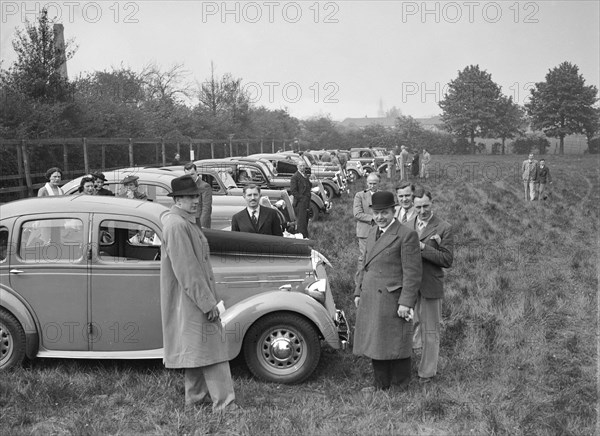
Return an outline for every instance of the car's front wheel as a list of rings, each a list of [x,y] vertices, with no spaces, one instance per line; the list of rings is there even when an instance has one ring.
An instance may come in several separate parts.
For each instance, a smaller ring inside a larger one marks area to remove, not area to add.
[[[348,173],[348,178],[350,182],[350,183],[354,183],[359,177],[359,175],[357,171],[353,170],[349,170]]]
[[[324,188],[325,192],[326,191],[328,199],[332,199],[335,195],[335,191],[333,187],[327,184],[323,184]]]
[[[321,350],[319,336],[314,326],[306,319],[298,315],[287,313],[275,313],[266,316],[256,322],[249,330],[244,341],[244,354],[247,365],[255,376],[265,381],[290,384],[302,382],[312,374],[319,362]]]
[[[25,357],[25,334],[23,329],[18,320],[10,313],[4,309],[0,309],[0,370],[4,370],[22,363]]]
[[[320,217],[319,215],[320,211],[318,206],[316,203],[312,202],[311,201],[309,218],[314,221],[318,221]]]

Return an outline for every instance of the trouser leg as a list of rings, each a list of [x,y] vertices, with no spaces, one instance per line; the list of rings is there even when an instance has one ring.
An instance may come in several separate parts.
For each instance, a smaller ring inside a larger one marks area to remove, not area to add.
[[[540,183],[539,186],[538,196],[538,200],[544,199],[543,198],[543,192],[544,194],[546,184],[544,183]]]
[[[526,201],[529,199],[529,183],[528,181],[524,181],[523,183],[524,189],[524,197]]]
[[[420,325],[422,345],[422,355],[418,370],[418,375],[423,378],[427,378],[435,376],[437,372],[437,367],[439,356],[440,328],[441,310],[442,299],[428,299],[421,296],[420,303]]]
[[[203,367],[205,382],[213,402],[213,411],[217,411],[225,409],[227,405],[231,403],[235,400],[235,396],[232,378],[231,376],[229,362],[226,361]]]
[[[363,238],[359,237],[358,239],[359,251],[359,256],[358,261],[361,262],[364,258],[365,253],[366,249],[366,244],[367,238]]]
[[[189,405],[200,402],[210,402],[210,397],[207,385],[206,384],[202,367],[195,368],[185,368],[184,373],[185,399],[185,403]]]
[[[378,389],[389,389],[391,382],[391,377],[389,365],[389,360],[378,360],[372,359],[372,363],[374,375],[374,386]]]
[[[534,182],[530,182],[530,200],[533,201],[536,199],[536,183]]]
[[[392,360],[390,362],[391,384],[400,387],[405,387],[409,385],[411,374],[411,359],[409,356],[408,358]]]
[[[414,308],[413,315],[413,325],[414,329],[413,336],[413,348],[417,349],[422,348],[421,327],[419,311],[420,313],[420,302],[421,298],[420,293]]]

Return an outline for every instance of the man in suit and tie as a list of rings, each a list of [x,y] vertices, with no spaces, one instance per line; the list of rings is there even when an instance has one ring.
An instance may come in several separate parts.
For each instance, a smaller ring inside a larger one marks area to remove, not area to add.
[[[196,165],[192,162],[190,162],[184,165],[184,173],[191,175],[200,191],[200,201],[196,213],[196,224],[202,228],[211,228],[212,200],[212,188],[208,183],[204,182],[198,173]]]
[[[381,191],[373,193],[371,207],[376,226],[371,227],[367,240],[366,252],[358,271],[354,296],[357,310],[353,354],[366,356],[371,359],[374,373],[374,386],[364,388],[362,392],[370,392],[379,389],[387,390],[392,386],[402,389],[406,387],[410,380],[413,327],[410,318],[410,309],[414,307],[421,284],[422,266],[417,233],[407,226],[400,225],[394,217],[396,202],[393,192]]]
[[[310,181],[306,173],[307,168],[305,162],[300,162],[297,166],[297,172],[292,175],[290,182],[290,192],[293,197],[293,205],[296,216],[297,228],[297,232],[302,233],[305,239],[309,237],[308,230],[308,221],[309,219],[308,212],[310,208],[312,183]]]
[[[353,214],[357,222],[356,227],[356,234],[358,239],[359,249],[359,263],[363,260],[366,247],[366,240],[370,229],[374,223],[372,212],[370,207],[371,203],[371,197],[373,193],[377,192],[380,181],[379,176],[375,173],[371,173],[366,179],[367,189],[360,191],[355,194],[353,205]]]
[[[254,184],[249,184],[243,188],[243,195],[248,207],[232,216],[232,221],[231,230],[234,231],[279,236],[283,236],[282,229],[278,214],[274,209],[260,205],[259,202],[261,195],[260,187]]]
[[[403,181],[398,185],[396,187],[396,194],[398,199],[399,205],[397,208],[395,216],[401,224],[405,225],[413,220],[416,215],[416,211],[413,205],[413,198],[415,187],[413,184],[408,181]]]
[[[419,236],[420,251],[422,259],[422,278],[414,313],[415,331],[412,345],[416,349],[422,348],[422,353],[418,371],[419,381],[428,383],[437,373],[439,353],[441,311],[444,292],[443,287],[444,268],[452,267],[453,260],[453,235],[451,225],[433,213],[433,202],[431,193],[421,188],[416,188],[414,195],[414,206],[417,211],[417,215],[410,225],[416,230]]]
[[[406,146],[402,145],[401,147],[401,151],[399,156],[400,174],[400,180],[406,180],[408,179],[407,170],[407,166],[410,157],[408,152],[406,148]]]

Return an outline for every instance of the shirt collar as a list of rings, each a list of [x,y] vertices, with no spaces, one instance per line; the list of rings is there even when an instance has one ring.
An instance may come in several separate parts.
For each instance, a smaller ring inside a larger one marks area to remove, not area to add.
[[[428,219],[427,220],[423,220],[418,217],[417,218],[417,224],[421,223],[425,223],[427,224],[433,217],[433,211],[432,213]]]
[[[395,217],[386,227],[382,228],[380,228],[382,232],[383,233],[384,233],[395,223],[396,219]]]
[[[196,223],[196,216],[184,210],[178,206],[174,204],[171,208],[171,212],[172,212],[178,215],[194,224]]]
[[[260,205],[257,209],[252,209],[249,207],[246,208],[249,215],[251,217],[253,212],[255,212],[255,215],[258,219],[260,209]]]

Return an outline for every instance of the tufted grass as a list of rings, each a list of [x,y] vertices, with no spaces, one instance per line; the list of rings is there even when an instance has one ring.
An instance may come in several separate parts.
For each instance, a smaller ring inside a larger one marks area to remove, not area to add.
[[[263,383],[252,378],[240,359],[232,362],[236,393],[243,410],[234,414],[214,415],[207,409],[184,410],[182,372],[165,370],[159,361],[77,361],[38,359],[28,366],[2,373],[0,388],[0,427],[6,435],[44,434],[65,435],[127,434],[360,435],[466,435],[499,434],[580,435],[597,434],[598,268],[598,206],[600,202],[598,159],[591,156],[550,156],[547,160],[555,180],[550,202],[524,203],[518,171],[521,158],[484,156],[448,157],[434,156],[432,176],[426,185],[434,194],[435,212],[455,225],[455,263],[447,273],[443,317],[440,373],[434,382],[423,386],[413,380],[407,392],[378,393],[364,398],[359,389],[371,383],[370,363],[349,353],[324,348],[319,368],[307,382],[294,386]],[[359,179],[350,196],[337,199],[330,217],[311,225],[312,237],[334,266],[329,275],[337,305],[345,310],[352,324],[355,318],[352,297],[357,251],[351,208],[353,194],[364,183]]]

